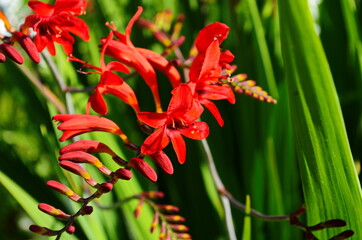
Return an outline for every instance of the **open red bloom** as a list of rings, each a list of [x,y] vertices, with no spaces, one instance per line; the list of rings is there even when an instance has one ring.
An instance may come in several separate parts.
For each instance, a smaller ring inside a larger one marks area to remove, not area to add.
[[[32,28],[37,34],[35,37],[35,44],[39,52],[43,51],[44,48],[47,47],[51,55],[55,55],[56,51],[55,52],[54,42],[61,44],[66,54],[69,55],[72,53],[73,49],[74,38],[69,34],[71,33],[78,36],[85,41],[89,39],[89,31],[88,27],[84,21],[76,17],[84,13],[86,8],[86,0],[56,0],[54,5],[38,1],[30,0],[27,5],[36,13],[27,17],[23,26],[23,29]]]
[[[72,56],[68,58],[71,61],[75,61],[83,63],[83,68],[91,68],[97,71],[87,72],[92,73],[100,74],[101,78],[99,84],[95,88],[95,92],[90,97],[88,101],[87,112],[89,114],[90,106],[98,113],[102,115],[107,115],[108,109],[102,95],[111,94],[117,97],[132,107],[137,114],[140,111],[137,98],[133,90],[121,77],[111,71],[117,71],[126,73],[130,73],[130,70],[126,66],[119,62],[115,61],[110,62],[106,65],[104,61],[104,55],[109,43],[113,36],[111,31],[102,47],[100,61],[100,67],[94,66]]]
[[[164,148],[171,142],[176,153],[178,160],[181,164],[185,162],[186,156],[186,146],[182,135],[192,139],[199,140],[205,139],[209,133],[209,126],[204,122],[196,121],[200,116],[203,111],[203,109],[199,102],[195,100],[191,90],[188,85],[182,84],[173,91],[173,95],[170,101],[167,111],[163,113],[142,112],[138,114],[138,118],[145,123],[157,129],[157,130],[148,137],[144,142],[141,148],[141,152],[147,155],[156,153],[160,151]]]
[[[225,78],[222,74],[223,68],[230,68],[228,63],[232,61],[234,57],[230,51],[221,52],[219,45],[225,40],[228,34],[229,28],[227,25],[217,22],[207,26],[203,29],[200,32],[196,39],[195,44],[198,51],[198,54],[195,58],[191,66],[189,75],[190,79],[189,85],[194,87],[195,91],[198,95],[198,99],[202,105],[204,105],[214,116],[221,127],[224,123],[219,111],[216,106],[211,100],[217,100],[226,99],[231,103],[235,103],[235,96],[232,89],[228,85],[224,85],[219,82],[219,78]]]
[[[110,41],[106,50],[106,54],[131,67],[135,69],[138,74],[142,77],[151,90],[156,106],[156,112],[162,112],[162,109],[159,94],[157,78],[154,68],[166,75],[174,88],[181,84],[181,76],[175,67],[171,64],[161,55],[150,50],[135,47],[130,38],[132,27],[143,11],[143,7],[138,7],[138,10],[129,22],[127,26],[124,34],[118,32],[115,26],[111,24],[107,24],[113,31],[115,35],[118,39]],[[106,39],[101,42],[105,44]]]

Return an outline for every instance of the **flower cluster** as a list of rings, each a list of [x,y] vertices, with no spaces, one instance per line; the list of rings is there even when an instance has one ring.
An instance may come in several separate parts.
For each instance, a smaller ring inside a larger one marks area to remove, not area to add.
[[[59,163],[62,168],[81,177],[95,191],[85,199],[63,184],[51,180],[46,184],[54,190],[81,204],[81,209],[74,214],[68,214],[50,205],[41,203],[39,209],[48,214],[68,222],[60,231],[34,225],[30,226],[31,231],[44,235],[60,235],[64,232],[73,233],[75,229],[73,223],[78,216],[92,213],[92,209],[88,204],[93,200],[111,191],[118,180],[128,180],[132,178],[132,168],[152,181],[157,181],[157,173],[147,162],[147,156],[168,174],[173,174],[174,170],[171,160],[163,150],[171,143],[180,164],[185,163],[187,157],[185,137],[196,140],[202,140],[208,137],[210,130],[208,124],[200,120],[205,107],[211,112],[220,126],[224,126],[224,121],[213,100],[227,100],[231,103],[235,103],[235,93],[245,93],[266,102],[276,101],[252,81],[243,81],[247,78],[242,74],[231,76],[237,67],[231,64],[235,56],[230,51],[221,49],[220,45],[228,37],[229,27],[222,23],[217,22],[207,26],[199,32],[190,55],[186,60],[183,56],[173,60],[165,58],[173,51],[180,56],[180,46],[185,38],[180,35],[183,18],[182,14],[178,18],[170,35],[154,22],[139,18],[143,10],[140,6],[128,24],[124,33],[119,32],[113,23],[105,23],[110,30],[107,37],[100,39],[100,57],[99,66],[93,65],[72,55],[74,39],[69,33],[75,34],[84,40],[89,40],[89,30],[85,22],[76,17],[84,13],[87,5],[85,0],[57,0],[53,5],[37,1],[29,1],[28,5],[36,13],[27,17],[22,27],[22,33],[13,32],[14,40],[26,35],[26,42],[32,42],[26,34],[31,27],[36,33],[32,50],[37,53],[47,48],[51,55],[56,55],[54,42],[61,44],[70,61],[82,64],[77,72],[89,74],[98,74],[100,78],[88,100],[84,114],[57,114],[52,119],[59,123],[58,128],[63,133],[59,140],[66,141],[85,133],[99,131],[117,135],[128,149],[135,154],[129,159],[123,159],[104,143],[92,140],[79,140],[60,149]],[[131,107],[135,113],[139,125],[148,135],[141,145],[134,144],[117,123],[105,117],[91,114],[92,110],[100,115],[107,115],[109,109],[103,95],[110,94]],[[151,232],[160,224],[160,239],[169,239],[171,235],[179,239],[189,239],[188,228],[182,223],[184,219],[177,215],[164,214],[167,212],[178,212],[177,208],[170,205],[157,205],[150,202],[153,197],[147,192],[134,196],[140,200],[139,208],[146,201],[153,206],[155,214]],[[151,90],[155,106],[155,112],[142,111],[136,93],[121,75],[137,73]],[[132,29],[135,23],[151,30],[156,38],[165,46],[164,52],[160,54],[148,49],[136,47],[131,40]],[[171,95],[166,112],[162,109],[157,72],[164,74],[172,86]],[[98,152],[108,154],[119,167],[111,170],[95,156]],[[104,175],[106,180],[102,182],[97,182],[81,164],[91,165]],[[187,73],[183,80],[177,68],[184,68]],[[166,11],[160,17],[170,14]],[[114,59],[107,62],[105,57]],[[18,40],[22,47],[26,44]]]

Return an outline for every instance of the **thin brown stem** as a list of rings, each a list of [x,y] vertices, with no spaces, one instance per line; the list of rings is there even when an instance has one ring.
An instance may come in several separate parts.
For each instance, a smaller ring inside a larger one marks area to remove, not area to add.
[[[16,65],[20,70],[28,79],[40,92],[57,110],[59,113],[64,114],[67,112],[65,107],[63,103],[52,91],[42,84],[42,83],[25,65],[21,65],[17,64]]]

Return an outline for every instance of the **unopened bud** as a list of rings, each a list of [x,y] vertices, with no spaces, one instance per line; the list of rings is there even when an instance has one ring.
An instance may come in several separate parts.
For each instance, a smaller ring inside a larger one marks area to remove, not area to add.
[[[187,233],[174,233],[177,238],[180,239],[184,239],[184,240],[188,239],[192,239],[191,235]]]
[[[132,177],[132,172],[130,170],[122,168],[119,168],[114,174],[114,176],[118,179],[126,180],[130,180]]]
[[[70,217],[70,215],[65,213],[59,209],[57,209],[50,205],[45,203],[40,203],[38,206],[39,210],[43,211],[43,212],[60,219],[69,219]]]
[[[81,151],[89,153],[107,153],[111,155],[111,156],[115,156],[114,152],[110,149],[107,145],[97,141],[91,140],[80,140],[67,145],[60,150],[60,154],[63,154],[68,152]]]
[[[180,224],[169,224],[169,225],[171,228],[172,229],[175,231],[186,232],[189,230],[187,226]]]
[[[69,234],[73,234],[75,231],[75,227],[72,225],[70,226],[66,229],[67,234],[68,233]]]
[[[72,152],[68,152],[61,155],[60,154],[59,161],[66,160],[77,163],[87,163],[93,165],[97,167],[99,171],[106,175],[110,175],[112,173],[108,168],[104,166],[100,160],[96,157],[88,153],[81,151],[76,151]]]
[[[166,173],[171,174],[173,174],[174,171],[173,166],[170,159],[169,158],[163,151],[160,151],[149,155],[156,164],[163,169]]]
[[[107,183],[103,183],[99,185],[98,192],[101,194],[110,192],[113,188],[113,184],[106,182]]]
[[[82,177],[88,184],[94,187],[98,184],[94,179],[92,179],[88,172],[82,167],[75,163],[65,160],[64,160],[59,163],[62,168]]]
[[[78,201],[82,198],[79,196],[75,193],[69,188],[64,185],[63,184],[56,181],[51,180],[46,183],[51,189],[52,189],[58,192],[67,196],[72,200],[74,201]]]
[[[185,218],[181,216],[177,215],[164,215],[164,218],[169,222],[185,222]]]
[[[140,199],[140,200],[134,212],[135,219],[136,218],[139,216],[139,215],[142,209],[143,205],[144,199]]]
[[[36,225],[31,225],[30,227],[29,225],[29,230],[34,233],[39,234],[45,236],[54,236],[58,234],[58,231],[56,231],[49,229],[45,227],[43,227]]]
[[[149,192],[144,192],[138,195],[144,197],[151,199],[159,199],[164,197],[164,193],[159,191],[147,191]]]
[[[150,180],[154,182],[158,181],[157,180],[157,175],[153,168],[143,160],[138,158],[132,158],[128,164],[130,166],[134,168],[138,171],[144,176]]]
[[[81,214],[82,215],[90,215],[93,211],[93,207],[91,206],[87,206],[83,207]]]
[[[159,212],[155,212],[153,220],[150,228],[150,231],[152,234],[158,225],[159,221]]]
[[[0,62],[5,62],[6,60],[6,58],[4,54],[0,53]]]
[[[29,36],[24,34],[24,33],[17,31],[13,33],[13,37],[20,45],[26,52],[28,55],[34,62],[39,63],[40,61],[40,57],[37,49],[35,45]]]
[[[163,205],[159,204],[161,205],[156,205],[157,209],[161,210],[159,211],[172,212],[178,212],[179,210],[180,209],[176,206],[172,205]]]
[[[21,64],[25,61],[24,60],[21,54],[11,45],[6,43],[2,43],[1,45],[0,43],[0,52],[1,52],[5,55],[11,59],[15,62],[19,64]]]

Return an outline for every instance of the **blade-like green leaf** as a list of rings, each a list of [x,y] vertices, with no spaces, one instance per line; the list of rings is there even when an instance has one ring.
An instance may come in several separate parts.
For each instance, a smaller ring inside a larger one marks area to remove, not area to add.
[[[0,170],[0,183],[3,187],[9,191],[9,192],[34,222],[36,224],[41,225],[47,223],[46,227],[50,228],[55,229],[61,228],[61,225],[54,220],[56,219],[37,210],[39,209],[37,208],[38,202],[23,189],[11,179]],[[67,239],[73,240],[78,238],[72,235],[68,235]]]
[[[347,229],[352,229],[355,233],[352,239],[361,239],[362,211],[361,190],[353,162],[338,99],[329,67],[319,38],[316,33],[306,0],[297,0],[293,1],[281,0],[279,4],[280,12],[280,23],[283,57],[285,65],[291,111],[298,155],[300,164],[300,168],[309,225],[332,219],[343,219],[348,223],[346,228],[336,228],[319,231],[318,239],[328,239]]]
[[[246,196],[246,200],[245,207],[246,205],[245,211],[244,224],[243,231],[242,240],[251,240],[251,225],[250,208],[251,210],[250,196],[248,195]]]

